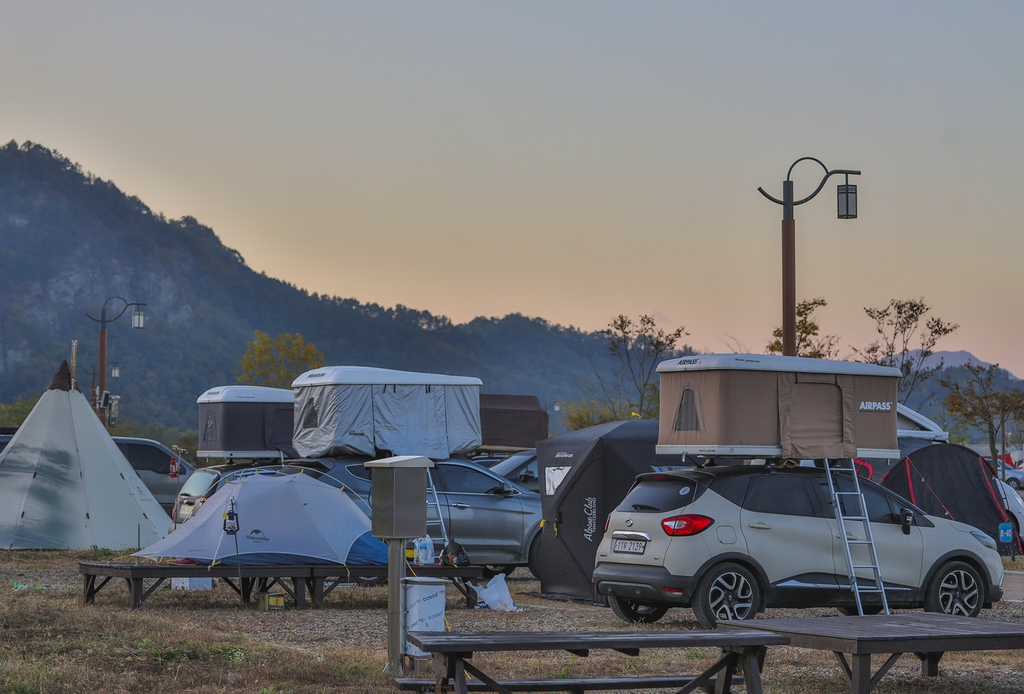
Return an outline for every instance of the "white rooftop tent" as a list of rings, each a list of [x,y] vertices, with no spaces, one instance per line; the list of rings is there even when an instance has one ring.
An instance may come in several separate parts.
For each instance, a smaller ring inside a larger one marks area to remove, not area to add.
[[[353,366],[330,366],[309,371],[299,376],[292,384],[295,391],[294,447],[300,455],[314,458],[348,454],[372,456],[383,450],[395,455],[419,455],[440,460],[471,451],[481,445],[479,393],[482,382],[476,378]]]
[[[387,547],[379,540],[371,536],[371,521],[343,491],[303,474],[250,474],[231,480],[207,500],[194,517],[164,539],[132,555],[150,558],[189,558],[201,563],[228,563],[244,565],[326,563],[361,565],[381,565],[387,563]],[[225,534],[223,517],[230,509],[237,514],[238,530],[235,535]]]
[[[50,385],[0,456],[0,547],[7,549],[86,549],[94,546],[109,549],[128,549],[149,544],[165,536],[170,520],[113,441],[81,392],[73,388],[67,363],[63,362]]]

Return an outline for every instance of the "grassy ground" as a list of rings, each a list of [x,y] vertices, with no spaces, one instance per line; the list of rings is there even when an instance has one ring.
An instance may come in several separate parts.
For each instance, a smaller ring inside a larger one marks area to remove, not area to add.
[[[0,552],[0,693],[21,694],[64,692],[246,692],[302,694],[316,692],[392,692],[391,680],[380,674],[386,662],[386,589],[351,587],[334,591],[325,609],[263,613],[241,605],[237,596],[225,586],[202,592],[156,591],[139,611],[126,610],[127,592],[123,584],[112,583],[97,596],[96,605],[82,606],[78,560],[114,560],[114,554],[99,552]],[[457,593],[449,593],[448,620],[453,629],[471,631],[528,630],[699,629],[690,610],[673,610],[658,624],[635,628],[617,621],[608,609],[578,603],[550,601],[526,595],[540,588],[522,569],[508,582],[521,612],[509,613],[464,609]],[[495,676],[562,678],[567,676],[696,673],[718,657],[712,649],[681,651],[646,651],[638,658],[600,651],[585,659],[565,653],[493,654],[473,660]],[[993,692],[1022,692],[1024,665],[1018,651],[948,654],[940,665],[941,678],[922,679],[916,658],[905,656],[881,682],[877,692]],[[830,654],[787,648],[770,648],[764,676],[766,692],[837,693],[849,691]],[[1024,607],[1019,604],[1002,604],[983,616],[1024,623]],[[765,617],[835,615],[831,610],[769,611]],[[1024,568],[1020,561],[1006,564],[1011,570]]]

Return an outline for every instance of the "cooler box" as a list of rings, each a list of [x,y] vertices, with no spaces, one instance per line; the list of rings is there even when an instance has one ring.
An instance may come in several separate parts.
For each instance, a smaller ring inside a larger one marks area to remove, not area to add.
[[[411,577],[402,579],[406,608],[404,616],[404,633],[411,631],[432,631],[443,632],[445,628],[445,594],[446,580],[434,578]],[[403,645],[403,654],[414,657],[429,657],[429,653],[424,652],[406,641]]]

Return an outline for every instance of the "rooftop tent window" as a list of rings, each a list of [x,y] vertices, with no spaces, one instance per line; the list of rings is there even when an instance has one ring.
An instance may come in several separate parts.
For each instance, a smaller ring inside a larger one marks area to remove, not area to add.
[[[691,381],[684,384],[673,428],[674,431],[704,431],[701,409],[696,383]]]
[[[306,403],[307,406],[302,419],[302,428],[313,429],[319,428],[318,418],[315,405],[311,400]]]
[[[208,412],[202,438],[204,442],[216,442],[218,438],[215,413],[211,412]]]

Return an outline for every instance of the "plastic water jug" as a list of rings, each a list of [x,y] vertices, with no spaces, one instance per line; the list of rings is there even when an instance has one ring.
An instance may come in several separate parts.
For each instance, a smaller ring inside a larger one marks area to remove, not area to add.
[[[428,534],[426,537],[415,540],[414,545],[416,563],[423,565],[431,565],[435,563],[434,554],[434,549],[432,541]]]

